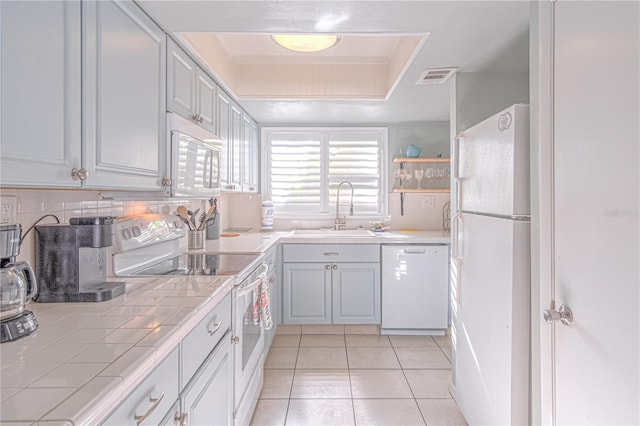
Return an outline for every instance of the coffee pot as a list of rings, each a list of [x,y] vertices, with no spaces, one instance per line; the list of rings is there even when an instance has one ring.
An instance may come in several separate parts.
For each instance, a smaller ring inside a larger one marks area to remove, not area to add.
[[[21,315],[28,300],[37,293],[37,286],[34,272],[29,264],[25,262],[15,262],[6,265],[0,269],[0,320],[10,319]]]
[[[27,262],[16,262],[15,260],[20,251],[20,242],[22,230],[21,225],[17,224],[0,226],[0,343],[8,342],[28,335],[37,329],[38,323],[33,313],[25,309],[25,305],[38,291],[35,273]]]

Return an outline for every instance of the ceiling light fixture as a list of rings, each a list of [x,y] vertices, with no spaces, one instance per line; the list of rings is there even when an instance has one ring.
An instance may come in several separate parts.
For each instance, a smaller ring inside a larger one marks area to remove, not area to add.
[[[337,44],[340,39],[340,37],[336,35],[311,35],[289,34],[277,34],[270,37],[279,45],[287,49],[298,52],[319,52],[330,48]]]

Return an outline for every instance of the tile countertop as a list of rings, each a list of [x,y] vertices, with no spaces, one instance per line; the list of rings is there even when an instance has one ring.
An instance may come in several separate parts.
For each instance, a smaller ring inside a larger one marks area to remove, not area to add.
[[[109,301],[97,303],[27,303],[27,309],[34,311],[40,327],[32,335],[0,345],[0,423],[54,421],[58,424],[95,424],[104,419],[206,315],[232,289],[234,277],[148,277],[128,279],[126,294]]]
[[[329,244],[336,243],[361,244],[450,244],[450,234],[442,231],[396,231],[376,233],[372,236],[344,237],[337,235],[320,235],[311,237],[297,235],[292,231],[280,231],[278,232],[254,232],[244,233],[234,237],[222,237],[217,240],[207,240],[205,249],[200,251],[220,253],[260,253],[266,251],[277,243],[298,243]]]
[[[125,294],[110,301],[98,303],[69,303],[41,304],[29,301],[27,308],[35,313],[40,327],[32,335],[0,345],[0,422],[30,424],[34,422],[54,422],[58,424],[95,424],[104,419],[152,370],[232,288],[236,277],[164,277],[126,278],[127,289]],[[431,244],[445,244],[450,242],[450,236],[442,231],[386,232],[374,236],[356,237],[323,236],[319,237],[295,236],[291,231],[283,232],[255,232],[206,241],[204,252],[227,253],[262,253],[279,243]],[[123,279],[109,277],[110,282]]]

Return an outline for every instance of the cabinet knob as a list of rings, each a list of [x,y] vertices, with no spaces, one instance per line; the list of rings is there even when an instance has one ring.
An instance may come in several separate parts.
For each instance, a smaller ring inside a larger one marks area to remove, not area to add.
[[[192,116],[192,120],[195,122],[199,122],[199,114],[193,114]]]
[[[167,177],[163,178],[161,182],[162,186],[167,187],[171,186],[172,182],[173,181],[169,178],[165,178]]]
[[[333,270],[337,270],[338,267],[335,263],[332,268]]]
[[[174,424],[178,426],[186,426],[188,423],[188,413],[179,413],[179,412],[175,414],[174,420]]]
[[[331,265],[326,265],[325,268],[326,270],[330,270],[331,269]]]
[[[233,336],[231,339],[231,343],[235,344],[239,344],[240,340],[239,336]]]
[[[85,181],[88,177],[88,171],[84,168],[76,169],[78,168],[73,168],[71,172],[71,176],[73,180],[80,180]]]

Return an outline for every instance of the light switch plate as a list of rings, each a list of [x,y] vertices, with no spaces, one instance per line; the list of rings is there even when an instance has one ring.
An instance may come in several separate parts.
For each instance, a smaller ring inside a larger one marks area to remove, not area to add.
[[[0,213],[0,225],[12,224],[16,224],[17,197],[13,196],[0,196],[0,204],[1,208]]]

